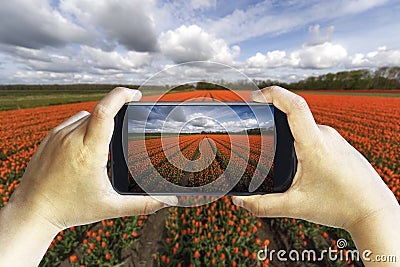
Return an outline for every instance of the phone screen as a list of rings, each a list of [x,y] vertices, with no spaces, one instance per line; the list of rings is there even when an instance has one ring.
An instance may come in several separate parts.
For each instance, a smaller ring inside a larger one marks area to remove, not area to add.
[[[275,138],[274,109],[272,105],[239,103],[232,104],[222,103],[207,104],[193,103],[169,104],[165,103],[149,104],[139,102],[127,106],[124,123],[124,154],[128,169],[128,192],[137,193],[184,193],[188,194],[209,193],[227,194],[231,192],[240,193],[272,192],[274,184],[273,169],[273,164],[275,149]]]

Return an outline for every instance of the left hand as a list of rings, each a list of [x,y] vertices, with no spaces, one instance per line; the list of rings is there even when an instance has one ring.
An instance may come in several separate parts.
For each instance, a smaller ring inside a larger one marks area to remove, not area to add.
[[[107,174],[107,166],[109,146],[114,128],[114,117],[123,104],[130,101],[137,101],[141,99],[140,91],[120,87],[113,90],[98,103],[91,114],[85,111],[81,111],[68,119],[50,131],[38,148],[31,160],[22,179],[19,187],[11,197],[9,205],[33,213],[47,221],[60,230],[75,225],[87,224],[104,219],[129,215],[150,214],[162,208],[166,205],[149,196],[124,196],[117,193],[112,187]],[[165,201],[173,204],[177,202],[176,198],[170,197]]]

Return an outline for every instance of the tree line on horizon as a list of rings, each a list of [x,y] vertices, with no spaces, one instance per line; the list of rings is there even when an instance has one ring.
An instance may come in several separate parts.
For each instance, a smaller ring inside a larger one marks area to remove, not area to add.
[[[289,83],[282,82],[274,80],[252,80],[260,88],[274,85],[278,85],[288,89],[305,90],[396,90],[400,90],[400,67],[383,67],[373,71],[363,69],[324,74],[319,76],[312,76],[300,81]],[[60,92],[74,92],[78,93],[87,92],[107,92],[115,87],[120,86],[137,89],[141,86],[133,84],[10,84],[8,85],[0,85],[0,92],[17,93],[23,91],[31,91],[37,93]],[[170,92],[175,92],[201,90],[226,90],[225,86],[216,83],[202,82],[203,81],[192,84],[185,84],[174,87],[166,85],[161,88],[170,87]],[[245,81],[240,81],[234,87],[241,89],[251,88]],[[233,85],[228,83],[226,85]]]
[[[262,88],[273,85],[278,85],[288,89],[305,90],[381,90],[400,90],[400,67],[383,67],[373,71],[365,69],[347,71],[343,71],[335,73],[328,73],[316,77],[312,76],[300,81],[289,83],[283,83],[278,81],[266,80],[267,81],[260,80],[255,82],[259,88]]]

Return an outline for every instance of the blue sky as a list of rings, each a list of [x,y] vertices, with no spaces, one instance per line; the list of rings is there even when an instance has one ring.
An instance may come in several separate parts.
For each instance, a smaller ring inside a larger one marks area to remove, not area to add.
[[[131,0],[36,0],[17,0],[3,2],[0,11],[0,83],[131,83],[140,84],[157,72],[175,64],[198,60],[213,61],[231,66],[241,71],[251,79],[274,79],[289,82],[329,72],[364,68],[373,70],[381,66],[400,66],[400,23],[398,17],[400,13],[400,2],[392,0],[343,0],[331,1],[303,0],[279,1],[273,0],[257,1],[183,0],[178,1],[152,0],[147,1]],[[193,80],[201,80],[204,71],[191,69],[186,73]]]
[[[240,106],[225,106],[227,105],[219,106],[163,106],[165,105],[151,107],[149,106],[135,106],[133,105],[128,107],[128,133],[134,133],[153,132],[169,132],[183,133],[209,131],[219,131],[238,132],[244,129],[248,129],[261,127],[266,128],[273,126],[273,112],[263,106],[254,106],[250,107],[246,105]]]

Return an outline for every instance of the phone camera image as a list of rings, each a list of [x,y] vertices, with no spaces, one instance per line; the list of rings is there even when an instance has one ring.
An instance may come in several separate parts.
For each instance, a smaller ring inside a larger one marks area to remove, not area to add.
[[[286,116],[272,105],[261,103],[229,102],[161,102],[153,103],[141,102],[133,102],[125,105],[116,118],[116,125],[112,144],[113,187],[122,194],[148,194],[153,195],[162,194],[210,196],[262,194],[285,191],[291,184],[296,163],[294,155],[293,142],[287,123]]]
[[[202,188],[204,192],[212,193],[221,189],[242,193],[249,192],[250,183],[258,181],[258,187],[253,191],[272,192],[273,184],[273,164],[275,131],[272,106],[266,105],[229,104],[197,105],[193,104],[177,105],[158,104],[153,106],[149,105],[129,105],[126,110],[127,122],[127,165],[130,174],[128,184],[129,191],[141,191],[145,188],[150,189],[152,193],[165,192],[167,183],[161,183],[154,178],[156,172],[165,181],[181,187]],[[206,187],[219,179],[225,182],[225,187]],[[260,153],[263,146],[264,153]]]

